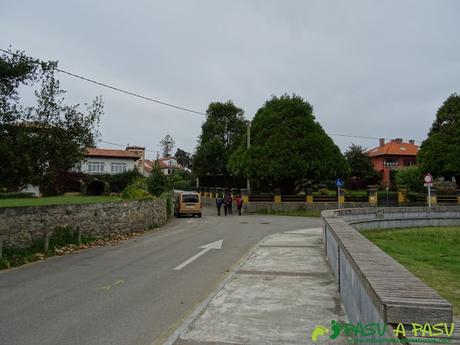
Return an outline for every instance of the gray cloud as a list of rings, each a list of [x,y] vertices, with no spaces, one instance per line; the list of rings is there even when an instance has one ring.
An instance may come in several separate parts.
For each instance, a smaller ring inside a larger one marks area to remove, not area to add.
[[[10,45],[42,59],[58,59],[62,68],[162,100],[203,111],[211,101],[232,99],[251,118],[260,106],[272,95],[295,92],[312,103],[318,120],[328,132],[380,137],[424,138],[434,118],[436,110],[451,92],[460,92],[460,45],[456,44],[460,25],[457,19],[460,8],[460,1],[408,1],[380,1],[372,0],[350,1],[215,1],[86,1],[26,1],[3,3],[0,19],[3,34],[0,43],[3,48]],[[156,149],[161,138],[169,132],[179,146],[190,151],[194,149],[203,119],[198,116],[146,102],[67,77],[61,76],[62,85],[68,90],[68,101],[82,103],[102,93],[106,103],[106,110],[101,129],[104,138],[115,142],[143,145]],[[372,140],[332,137],[343,150],[352,142],[370,147],[377,144]]]

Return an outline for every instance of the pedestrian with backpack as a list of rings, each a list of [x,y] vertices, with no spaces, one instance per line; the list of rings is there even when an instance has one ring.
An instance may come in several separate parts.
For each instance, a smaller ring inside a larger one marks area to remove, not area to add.
[[[216,200],[216,204],[218,216],[222,215],[221,214],[221,208],[223,203],[223,199],[221,195],[217,195]]]

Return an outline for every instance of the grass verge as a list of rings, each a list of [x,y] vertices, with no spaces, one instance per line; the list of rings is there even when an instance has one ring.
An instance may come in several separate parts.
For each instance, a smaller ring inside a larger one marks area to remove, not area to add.
[[[374,230],[362,231],[362,234],[399,262],[442,296],[452,303],[454,310],[454,315],[460,318],[460,227],[427,227],[425,228],[417,228],[386,230]]]
[[[83,204],[96,203],[116,201],[123,200],[117,196],[55,196],[53,197],[29,198],[5,199],[0,199],[0,207],[10,207],[33,206],[59,205],[70,204]]]
[[[321,215],[321,211],[319,210],[296,210],[276,211],[268,209],[263,209],[265,210],[260,210],[256,212],[257,214],[266,215],[270,215],[289,216],[310,217],[320,217]]]

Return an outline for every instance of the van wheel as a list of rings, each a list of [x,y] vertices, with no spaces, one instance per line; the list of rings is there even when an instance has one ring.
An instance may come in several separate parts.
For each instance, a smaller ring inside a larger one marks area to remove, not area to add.
[[[197,215],[200,219],[202,216],[201,212],[200,214],[197,214]]]

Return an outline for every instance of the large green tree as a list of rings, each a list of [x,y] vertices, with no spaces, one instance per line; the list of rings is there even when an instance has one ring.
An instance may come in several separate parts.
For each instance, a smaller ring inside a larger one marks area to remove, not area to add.
[[[378,174],[374,169],[372,162],[366,151],[366,149],[359,145],[352,144],[345,153],[345,157],[350,168],[350,177],[353,182],[357,187],[361,187],[371,182],[372,180],[377,178]]]
[[[183,167],[189,169],[191,168],[192,158],[191,159],[191,154],[182,149],[178,148],[174,156],[179,164]]]
[[[246,150],[245,141],[242,142],[240,147],[233,155],[228,166],[233,172],[241,174],[259,182],[270,189],[281,188],[283,193],[290,194],[311,183],[327,181],[346,176],[349,168],[345,159],[338,148],[315,119],[312,106],[308,102],[296,95],[284,95],[280,97],[274,97],[265,103],[257,112],[251,124],[251,142],[250,149]]]
[[[55,70],[58,62],[40,62],[27,57],[23,52],[0,55],[0,160],[2,164],[0,171],[0,185],[9,189],[18,189],[29,183],[44,185],[48,193],[53,193],[54,180],[60,174],[67,171],[83,159],[86,148],[93,146],[100,117],[103,112],[103,104],[101,98],[96,98],[91,105],[86,105],[86,111],[81,111],[79,105],[65,105],[63,95],[65,94],[55,76]],[[35,104],[28,107],[22,105],[19,89],[25,86],[35,87]]]
[[[451,94],[445,101],[442,106],[438,109],[435,120],[428,134],[427,139],[423,141],[418,156],[418,163],[424,173],[429,172],[436,176],[455,176],[458,184],[460,180],[460,96],[456,94]]]
[[[232,101],[228,101],[224,103],[217,102],[212,103],[208,106],[206,119],[202,126],[202,132],[199,138],[196,152],[193,158],[192,166],[194,175],[199,176],[211,175],[212,176],[228,176],[229,172],[227,168],[228,162],[231,155],[237,148],[246,129],[245,121],[243,117],[244,111],[240,108],[234,105]]]

